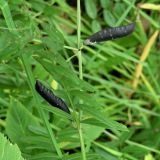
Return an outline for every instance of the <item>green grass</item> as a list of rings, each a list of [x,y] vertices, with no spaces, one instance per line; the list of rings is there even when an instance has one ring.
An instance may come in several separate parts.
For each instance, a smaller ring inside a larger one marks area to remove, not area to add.
[[[160,93],[159,54],[160,45],[159,34],[154,40],[150,39],[155,31],[159,32],[160,25],[159,12],[152,7],[148,10],[140,8],[139,2],[126,0],[117,1],[99,0],[79,0],[75,1],[55,0],[31,0],[27,1],[23,0],[10,1],[0,0],[1,15],[0,30],[0,132],[6,135],[13,144],[17,144],[22,154],[23,158],[30,160],[61,160],[137,160],[141,159],[146,160],[159,160],[160,156],[160,136],[159,132],[160,128]],[[132,35],[120,39],[97,44],[93,46],[84,46],[83,41],[89,36],[101,28],[112,27],[130,23],[136,21],[136,29]],[[36,79],[40,79],[52,89],[53,87],[54,93],[65,101],[71,111],[71,115],[51,106],[38,95],[34,87]],[[133,87],[133,82],[139,66],[143,66],[137,87]],[[160,2],[157,0],[147,0],[140,3],[151,3],[157,6]],[[151,50],[144,61],[139,57]],[[54,90],[53,81],[58,82],[58,88]],[[149,40],[154,43],[147,49]]]

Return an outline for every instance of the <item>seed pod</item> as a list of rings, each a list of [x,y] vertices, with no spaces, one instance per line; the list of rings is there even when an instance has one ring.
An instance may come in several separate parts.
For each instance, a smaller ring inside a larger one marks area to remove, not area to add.
[[[50,104],[53,106],[58,108],[64,111],[65,112],[69,113],[70,115],[70,112],[67,106],[64,101],[60,98],[54,95],[52,91],[45,86],[38,80],[36,80],[35,88],[38,93]]]
[[[106,29],[100,30],[102,31],[96,32],[96,33],[92,35],[84,41],[84,44],[87,45],[93,45],[94,43],[106,41],[122,37],[126,36],[130,34],[134,31],[135,25],[135,23],[131,23],[131,24],[123,26],[118,27],[114,27]]]

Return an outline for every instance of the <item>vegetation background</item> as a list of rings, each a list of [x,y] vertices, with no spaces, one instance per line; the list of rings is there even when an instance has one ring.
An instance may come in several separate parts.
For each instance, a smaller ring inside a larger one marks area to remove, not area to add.
[[[45,160],[144,160],[160,160],[160,73],[160,38],[159,34],[160,22],[160,0],[69,0],[0,0],[0,110],[0,160],[10,159]],[[135,21],[136,25],[134,33],[127,37],[90,46],[84,46],[83,42],[87,37],[103,28],[119,26],[131,23]],[[40,97],[36,92],[34,88],[36,78],[40,79],[44,84],[53,89],[55,94],[60,97],[66,102],[70,109],[71,115],[51,106]],[[9,145],[10,142],[15,145]],[[11,141],[9,142],[5,137]]]

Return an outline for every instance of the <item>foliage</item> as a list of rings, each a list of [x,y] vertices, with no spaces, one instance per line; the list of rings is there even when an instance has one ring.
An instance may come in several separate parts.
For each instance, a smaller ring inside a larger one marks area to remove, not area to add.
[[[23,160],[22,155],[21,157],[21,153],[17,145],[14,145],[10,143],[2,133],[0,133],[0,140],[1,138],[0,145],[0,159],[3,160],[7,160],[5,159],[10,160]]]
[[[160,143],[159,124],[160,114],[159,93],[160,89],[159,80],[159,59],[159,40],[156,35],[154,40],[150,38],[155,32],[158,34],[160,26],[158,7],[158,0],[137,1],[121,0],[81,0],[81,27],[78,23],[80,12],[76,6],[75,0],[27,0],[20,0],[8,1],[0,0],[1,15],[0,28],[0,131],[6,134],[12,143],[16,143],[20,149],[24,158],[32,160],[49,160],[53,159],[76,160],[99,160],[118,160],[159,159],[160,155]],[[135,21],[136,23],[136,31],[131,35],[121,39],[98,44],[91,46],[84,46],[83,41],[93,33],[103,28],[111,27],[129,23]],[[72,114],[70,115],[56,108],[52,107],[39,96],[34,89],[35,79],[40,79],[51,88],[53,83],[59,84],[54,91],[55,94],[63,99],[69,107]],[[140,77],[134,77],[139,64],[143,70],[138,70]],[[133,88],[133,83],[136,78],[138,79],[138,85]],[[142,54],[148,53],[146,58],[142,59]],[[77,43],[77,29],[80,34]],[[147,44],[152,40],[152,45]],[[8,152],[9,148],[4,150]]]

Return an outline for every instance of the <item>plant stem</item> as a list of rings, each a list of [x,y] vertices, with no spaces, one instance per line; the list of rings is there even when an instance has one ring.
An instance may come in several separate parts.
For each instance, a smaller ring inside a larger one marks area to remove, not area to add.
[[[80,4],[80,0],[77,0],[77,44],[78,54],[79,68],[79,75],[80,79],[83,79],[82,62],[82,58],[81,49],[81,11]]]
[[[82,79],[83,79],[83,73],[82,64],[82,60],[81,45],[81,11],[80,4],[80,0],[77,0],[77,45],[78,53],[79,69],[79,78]],[[78,130],[80,139],[81,149],[82,155],[82,159],[84,160],[88,159],[86,157],[85,146],[83,136],[81,124],[79,119],[79,121]]]
[[[79,121],[75,111],[75,106],[74,106],[70,96],[67,92],[67,96],[70,102],[71,106],[73,110],[73,116],[74,116],[78,131],[80,139],[81,149],[83,160],[86,160],[86,156],[85,147],[84,143],[82,130],[80,120],[79,118]]]
[[[78,51],[78,55],[79,67],[79,78],[82,79],[83,79],[83,75],[82,62],[82,57],[81,50]]]
[[[81,13],[80,4],[80,0],[77,0],[77,45],[78,51],[80,49],[80,45],[81,33]]]
[[[82,131],[81,124],[80,124],[79,128],[78,128],[80,140],[81,147],[82,157],[83,160],[87,160],[86,155],[84,142],[83,135]]]
[[[79,49],[68,46],[65,46],[63,47],[70,50],[77,51]]]

